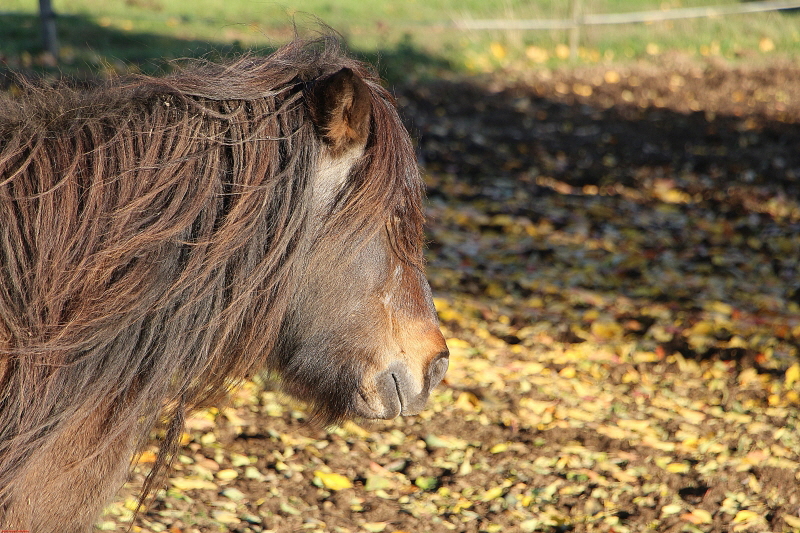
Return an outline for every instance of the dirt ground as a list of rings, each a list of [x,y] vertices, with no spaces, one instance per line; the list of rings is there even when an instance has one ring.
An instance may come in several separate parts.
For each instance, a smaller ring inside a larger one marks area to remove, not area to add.
[[[133,531],[336,532],[787,532],[800,530],[800,366],[797,359],[800,334],[800,68],[776,66],[747,69],[665,60],[663,65],[498,75],[486,80],[446,79],[398,89],[399,103],[418,144],[429,187],[429,275],[452,356],[449,374],[421,416],[323,431],[306,426],[303,411],[267,386],[250,383],[237,391],[228,407],[204,411],[190,419],[183,448],[163,489],[135,519]],[[131,481],[97,527],[121,531],[131,518],[136,489],[154,456],[149,449],[139,460]]]

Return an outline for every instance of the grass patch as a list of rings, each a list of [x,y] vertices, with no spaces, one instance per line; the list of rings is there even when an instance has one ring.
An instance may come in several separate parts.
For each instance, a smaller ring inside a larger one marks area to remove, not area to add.
[[[566,30],[538,31],[468,31],[457,29],[454,22],[467,19],[564,19],[570,16],[570,2],[551,0],[528,1],[520,0],[456,0],[388,2],[381,0],[298,0],[291,7],[275,2],[196,0],[108,0],[100,3],[96,0],[55,1],[59,36],[62,46],[57,68],[70,73],[86,71],[114,74],[132,71],[157,72],[165,67],[163,60],[182,57],[229,55],[245,50],[266,53],[293,36],[295,24],[307,33],[317,30],[321,20],[343,34],[350,47],[365,58],[379,64],[383,75],[390,78],[436,75],[444,71],[487,71],[503,68],[525,69],[540,66],[554,67],[569,61]],[[794,11],[777,12],[653,23],[587,27],[581,31],[580,63],[623,62],[675,52],[691,58],[720,57],[733,61],[765,62],[778,58],[793,58],[800,54],[800,15]],[[5,0],[0,18],[0,60],[12,69],[47,68],[56,62],[41,53],[36,2],[29,0]],[[584,0],[584,13],[613,13],[670,8],[736,4],[733,0]]]

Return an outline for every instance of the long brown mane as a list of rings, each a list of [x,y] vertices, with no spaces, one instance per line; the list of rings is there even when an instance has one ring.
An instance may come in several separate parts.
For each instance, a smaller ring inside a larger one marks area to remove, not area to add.
[[[161,453],[162,461],[176,445],[187,410],[216,398],[235,382],[272,363],[270,356],[303,259],[298,249],[309,237],[310,187],[322,145],[303,100],[315,79],[347,66],[364,79],[371,90],[373,117],[367,148],[326,219],[322,237],[313,237],[316,246],[334,248],[364,228],[386,227],[397,256],[408,262],[418,261],[421,186],[413,153],[388,93],[362,64],[344,57],[334,39],[295,41],[266,59],[247,57],[226,65],[197,64],[167,78],[115,82],[99,90],[28,89],[22,99],[0,98],[0,512],[18,473],[34,452],[101,410],[107,436],[136,427],[143,436],[161,418],[169,429]],[[335,422],[342,414],[318,401],[317,412],[322,423]],[[99,454],[111,437],[84,451],[87,459]]]

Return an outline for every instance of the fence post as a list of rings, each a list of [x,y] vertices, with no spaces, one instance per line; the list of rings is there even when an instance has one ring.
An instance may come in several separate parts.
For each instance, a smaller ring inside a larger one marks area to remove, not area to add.
[[[574,61],[578,59],[578,51],[580,39],[580,33],[582,22],[582,16],[581,9],[582,0],[572,0],[571,9],[571,14],[572,26],[570,30],[569,37],[570,59]]]
[[[56,29],[56,15],[52,8],[51,0],[39,0],[42,37],[44,50],[50,53],[56,61],[58,57],[58,43]]]

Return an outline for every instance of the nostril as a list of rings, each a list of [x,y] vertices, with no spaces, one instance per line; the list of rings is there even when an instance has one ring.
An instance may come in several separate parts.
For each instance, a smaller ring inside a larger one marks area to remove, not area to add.
[[[426,387],[429,392],[432,389],[441,382],[449,366],[449,352],[446,350],[441,351],[429,365],[426,378]]]

